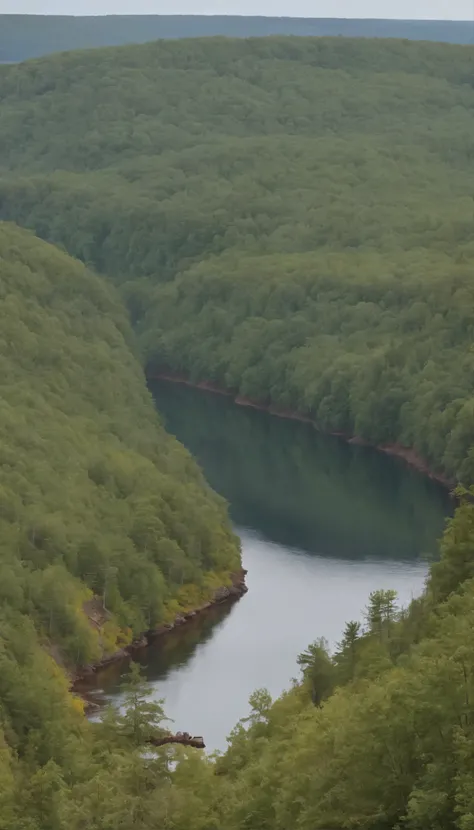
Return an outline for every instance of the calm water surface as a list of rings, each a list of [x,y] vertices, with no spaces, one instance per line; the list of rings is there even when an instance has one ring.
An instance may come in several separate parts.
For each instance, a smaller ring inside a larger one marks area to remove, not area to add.
[[[208,749],[225,749],[227,735],[240,717],[246,716],[248,697],[255,688],[264,686],[277,696],[297,673],[296,655],[320,635],[335,645],[346,620],[360,619],[370,591],[380,588],[396,588],[402,605],[421,592],[430,559],[436,554],[436,543],[451,507],[447,494],[439,486],[394,459],[367,448],[351,446],[335,438],[319,435],[310,425],[279,419],[251,409],[239,407],[226,398],[161,381],[151,388],[168,431],[176,435],[197,458],[211,486],[229,501],[231,515],[242,544],[244,566],[248,569],[249,593],[235,606],[217,609],[204,620],[199,620],[143,653],[141,659],[156,696],[166,698],[165,708],[176,729],[204,736]],[[114,698],[120,703],[120,678],[126,666],[113,666],[96,677],[98,697]]]

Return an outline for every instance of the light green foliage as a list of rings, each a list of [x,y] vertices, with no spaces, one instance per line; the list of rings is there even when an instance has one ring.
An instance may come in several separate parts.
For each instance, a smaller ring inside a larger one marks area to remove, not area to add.
[[[474,490],[472,486],[470,489],[460,488],[456,491],[459,502],[454,519],[449,522],[441,542],[441,559],[433,565],[428,585],[429,590],[437,601],[443,600],[464,581],[474,577],[474,566],[473,545],[472,541],[474,537]]]
[[[7,830],[58,830],[71,826],[104,828],[119,815],[124,828],[132,814],[140,817],[140,805],[154,775],[163,778],[167,759],[155,759],[154,773],[132,750],[157,729],[164,715],[160,705],[145,702],[138,677],[132,676],[125,714],[117,719],[114,739],[91,736],[80,702],[69,694],[67,677],[56,661],[71,666],[92,661],[122,641],[160,622],[168,600],[179,606],[179,592],[188,586],[204,597],[216,575],[239,566],[238,546],[230,529],[223,503],[206,487],[201,474],[185,450],[161,428],[133,350],[133,337],[114,289],[61,252],[12,225],[0,225],[0,456],[0,828]],[[103,805],[94,826],[89,811],[102,788],[124,793],[120,804]]]
[[[258,689],[249,697],[249,703],[251,707],[251,713],[249,717],[242,720],[243,723],[248,722],[252,725],[259,723],[266,722],[272,701],[270,694],[267,689]]]
[[[158,423],[137,362],[130,349],[132,337],[114,291],[64,255],[11,226],[0,227],[0,252],[2,404],[0,408],[1,460],[2,592],[9,605],[34,617],[43,635],[61,646],[73,663],[85,663],[100,655],[101,642],[82,611],[92,591],[102,599],[104,619],[111,611],[121,626],[137,634],[157,624],[163,616],[163,604],[184,581],[199,583],[207,570],[224,570],[238,563],[236,547],[219,500],[205,488],[200,474],[179,444],[165,435]],[[177,561],[163,553],[165,544],[173,544]]]
[[[369,597],[369,603],[366,610],[366,622],[370,633],[374,634],[382,641],[390,638],[393,623],[396,618],[397,611],[396,602],[396,592],[392,590],[378,590],[371,593]]]
[[[326,429],[357,433],[374,442],[401,442],[414,447],[442,470],[467,481],[474,479],[472,241],[474,54],[470,48],[342,40],[269,39],[264,41],[192,41],[65,55],[0,70],[0,210],[108,276],[123,293],[148,371],[171,370],[212,381],[250,398],[307,413]],[[160,703],[149,703],[136,671],[131,677],[125,714],[108,712],[103,725],[87,725],[52,655],[72,662],[92,659],[120,634],[131,637],[210,589],[217,574],[238,566],[238,550],[220,501],[209,492],[191,458],[158,425],[134,352],[134,337],[114,287],[62,253],[11,226],[0,227],[0,572],[0,827],[6,830],[298,830],[473,830],[474,572],[474,490],[467,490],[443,540],[440,563],[433,567],[425,596],[403,611],[387,588],[369,596],[364,629],[349,621],[333,656],[319,639],[298,658],[303,679],[273,704],[265,689],[250,697],[250,714],[232,731],[227,754],[212,761],[188,750],[143,751],[165,716]],[[102,617],[94,628],[85,621],[86,610]]]
[[[127,682],[124,686],[125,697],[123,705],[125,711],[123,715],[119,717],[117,724],[117,731],[138,748],[146,745],[150,738],[163,734],[163,729],[160,725],[166,718],[163,708],[164,700],[153,701],[149,699],[151,690],[143,680],[139,665],[132,662]]]
[[[469,631],[474,623],[474,583],[468,578],[443,604],[435,605],[430,592],[423,598],[425,625],[429,632],[418,645],[412,643],[395,657],[393,653],[413,610],[395,612],[392,592],[376,591],[368,601],[370,628],[363,635],[357,623],[349,623],[335,655],[331,659],[321,643],[314,644],[298,659],[306,679],[324,661],[333,664],[335,691],[318,707],[312,706],[307,684],[300,685],[276,702],[266,714],[264,739],[259,725],[233,732],[229,752],[218,764],[219,778],[229,786],[229,801],[220,808],[222,827],[262,830],[345,828],[376,830],[471,828],[472,824],[472,792],[474,657]],[[467,513],[474,514],[472,501],[453,520],[450,532],[463,531]],[[456,555],[453,547],[444,550],[443,562]],[[353,659],[350,671],[344,660]],[[474,551],[474,533],[469,542]]]
[[[318,38],[164,41],[139,47],[71,53],[0,69],[1,124],[0,129],[0,213],[18,221],[119,281],[139,336],[142,358],[150,372],[164,369],[212,381],[241,395],[309,415],[323,428],[358,435],[375,443],[400,443],[414,448],[439,470],[466,482],[474,480],[472,383],[474,319],[472,222],[474,177],[472,145],[474,52],[470,48],[424,43]]]

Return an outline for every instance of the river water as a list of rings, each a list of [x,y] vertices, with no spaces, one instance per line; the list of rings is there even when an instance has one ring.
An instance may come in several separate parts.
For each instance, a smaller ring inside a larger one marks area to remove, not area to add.
[[[142,653],[140,658],[156,697],[165,699],[165,709],[177,729],[204,736],[208,749],[225,749],[226,737],[237,721],[248,713],[248,696],[257,688],[266,686],[274,697],[291,684],[291,678],[297,675],[296,655],[321,635],[333,646],[338,640],[346,620],[361,619],[369,592],[379,588],[395,588],[402,605],[421,592],[431,557],[436,556],[436,543],[452,506],[443,488],[397,460],[369,448],[350,445],[334,437],[321,435],[311,425],[281,419],[249,408],[236,406],[229,398],[167,382],[157,382],[151,389],[166,427],[195,455],[212,487],[229,501],[231,516],[242,543],[243,564],[248,570],[249,593],[235,605],[217,609]],[[127,666],[113,665],[96,677],[96,696],[121,702],[120,681]]]

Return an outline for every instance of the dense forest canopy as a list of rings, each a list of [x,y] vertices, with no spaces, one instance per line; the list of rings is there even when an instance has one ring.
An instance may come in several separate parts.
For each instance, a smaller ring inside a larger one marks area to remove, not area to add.
[[[160,39],[219,36],[234,37],[257,37],[281,35],[306,36],[337,36],[375,38],[375,37],[433,41],[467,44],[474,42],[474,25],[468,21],[402,20],[306,18],[217,15],[123,15],[82,17],[47,15],[5,15],[0,15],[0,62],[17,62],[59,51],[140,43]]]
[[[119,283],[139,337],[142,359],[150,371],[164,369],[211,381],[244,396],[307,414],[325,429],[355,434],[375,443],[400,443],[416,449],[438,470],[464,481],[474,480],[473,355],[474,313],[472,275],[474,51],[466,46],[337,38],[274,38],[243,40],[212,39],[159,42],[143,46],[63,54],[0,70],[0,215],[28,226]]]
[[[229,570],[238,566],[238,547],[228,527],[223,506],[207,487],[189,455],[159,424],[132,347],[133,340],[125,314],[113,289],[62,253],[11,225],[0,226],[1,342],[2,385],[1,430],[1,599],[34,620],[39,632],[61,649],[63,660],[72,665],[93,661],[187,606],[197,603],[200,594],[207,599]],[[102,627],[91,628],[85,612],[94,595],[102,598]]]
[[[228,526],[224,504],[209,490],[189,453],[163,430],[144,382],[125,309],[114,289],[69,256],[11,224],[0,224],[0,363],[1,369],[0,458],[0,826],[6,830],[83,829],[84,810],[88,827],[104,827],[117,810],[133,814],[152,769],[141,762],[139,745],[127,719],[115,723],[110,740],[95,734],[84,719],[82,702],[70,694],[64,670],[93,661],[130,642],[134,636],[208,597],[239,565],[238,545]],[[157,790],[170,785],[164,757],[153,762]],[[108,805],[94,805],[94,791],[100,801],[101,788],[116,795]],[[138,703],[134,692],[129,715],[136,727]],[[119,807],[119,791],[127,791],[127,804]],[[126,790],[132,772],[138,777]],[[147,729],[152,729],[148,706]]]
[[[0,212],[57,244],[56,248],[9,223],[0,226],[1,361],[0,586],[0,826],[6,830],[312,830],[473,830],[474,688],[474,491],[459,490],[460,504],[446,531],[423,597],[400,610],[392,590],[375,591],[361,621],[348,621],[333,655],[319,639],[296,659],[301,673],[293,688],[274,704],[264,689],[251,696],[249,716],[234,728],[226,755],[214,760],[182,748],[149,750],[164,728],[162,704],[148,702],[136,668],[131,671],[123,713],[109,711],[101,724],[88,724],[58,665],[90,660],[209,593],[240,561],[222,503],[207,489],[193,460],[158,424],[139,364],[214,381],[242,395],[301,410],[329,429],[355,431],[373,441],[404,441],[451,475],[473,480],[473,315],[472,260],[474,52],[468,48],[361,40],[272,38],[260,41],[197,40],[65,55],[0,69]],[[88,623],[87,612],[93,602],[104,612],[99,628]]]

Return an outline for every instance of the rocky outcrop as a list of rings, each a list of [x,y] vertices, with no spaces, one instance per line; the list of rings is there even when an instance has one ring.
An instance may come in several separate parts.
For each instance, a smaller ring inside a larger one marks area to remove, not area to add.
[[[240,573],[234,576],[230,587],[224,586],[217,589],[214,594],[213,603],[208,604],[217,604],[233,598],[239,598],[245,594],[248,590],[245,582],[246,570],[242,569]]]
[[[228,602],[236,601],[248,591],[245,581],[247,571],[242,568],[232,576],[231,586],[222,586],[216,589],[211,600],[206,602],[194,609],[178,614],[172,622],[163,624],[154,629],[148,631],[128,645],[101,659],[97,663],[80,667],[75,671],[71,678],[71,685],[72,689],[83,680],[92,674],[112,664],[130,657],[137,652],[147,647],[157,639],[184,625],[213,607]]]

